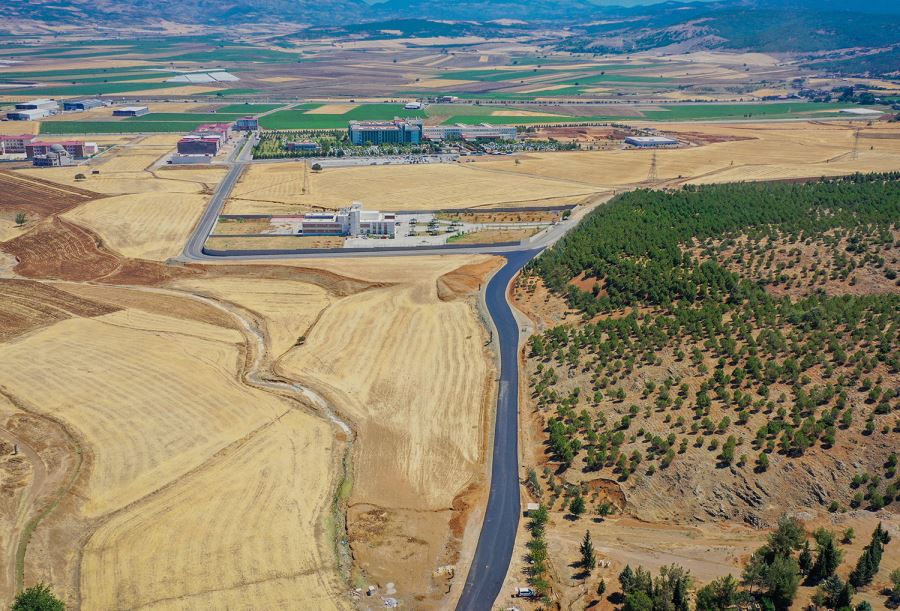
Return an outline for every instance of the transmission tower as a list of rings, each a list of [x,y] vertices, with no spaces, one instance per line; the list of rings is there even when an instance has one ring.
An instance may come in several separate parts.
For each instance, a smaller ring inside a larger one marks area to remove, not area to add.
[[[658,180],[657,163],[657,155],[654,150],[652,157],[648,177],[648,182],[654,182]]]
[[[854,161],[858,159],[858,154],[860,134],[860,128],[856,128],[854,136],[854,144],[852,153],[851,157]]]

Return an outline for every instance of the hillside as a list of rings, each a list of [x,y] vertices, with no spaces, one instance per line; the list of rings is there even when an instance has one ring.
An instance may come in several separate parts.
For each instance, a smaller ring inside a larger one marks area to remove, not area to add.
[[[591,499],[590,512],[610,506],[641,519],[695,523],[734,520],[754,525],[773,524],[779,513],[814,508],[820,511],[878,510],[897,501],[898,398],[900,299],[896,270],[900,253],[900,174],[828,181],[807,185],[726,185],[688,188],[675,192],[635,191],[591,213],[577,229],[534,263],[517,287],[516,297],[526,311],[556,312],[564,322],[530,339],[527,368],[535,419],[533,426],[543,440],[545,452],[535,468],[545,474],[533,488],[552,509],[564,509],[575,493]],[[568,307],[582,314],[574,320],[563,315]]]

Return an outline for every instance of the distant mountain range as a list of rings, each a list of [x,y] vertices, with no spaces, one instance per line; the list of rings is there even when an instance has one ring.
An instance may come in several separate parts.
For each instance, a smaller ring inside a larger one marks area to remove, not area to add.
[[[387,0],[377,3],[358,0],[88,0],[32,0],[5,5],[5,18],[31,19],[52,25],[93,23],[105,25],[152,24],[163,20],[180,23],[219,25],[282,22],[308,26],[298,32],[300,37],[373,38],[451,36],[501,37],[542,31],[558,34],[557,49],[592,53],[626,53],[666,47],[677,49],[711,48],[810,53],[859,48],[891,53],[900,47],[900,0],[713,0],[646,4],[647,0],[622,0],[628,7],[598,0],[454,0],[450,2],[422,2],[418,0]]]

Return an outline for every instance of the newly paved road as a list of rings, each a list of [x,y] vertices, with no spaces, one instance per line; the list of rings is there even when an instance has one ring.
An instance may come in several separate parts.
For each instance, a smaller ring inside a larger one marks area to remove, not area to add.
[[[216,189],[200,221],[186,244],[182,257],[189,260],[198,260],[206,258],[203,252],[203,246],[216,224],[218,217],[237,181],[250,161],[252,150],[256,140],[254,136],[249,135],[244,142],[236,145],[231,157],[228,161],[231,165],[229,171],[226,176]]]
[[[491,484],[486,512],[476,550],[464,589],[457,606],[458,611],[490,610],[504,582],[512,555],[521,508],[520,503],[518,456],[518,358],[520,329],[507,300],[507,289],[512,277],[541,250],[529,250],[506,254],[507,264],[493,276],[486,289],[485,300],[499,337],[500,357],[500,370],[491,471]]]
[[[263,259],[404,256],[460,254],[492,254],[505,257],[507,262],[492,278],[486,288],[485,303],[497,330],[500,356],[500,374],[491,468],[491,484],[485,516],[472,564],[457,607],[459,611],[490,610],[504,582],[511,558],[521,509],[520,502],[518,453],[518,413],[519,379],[518,358],[520,330],[507,299],[507,289],[512,278],[529,261],[575,226],[583,214],[583,210],[543,232],[526,244],[505,247],[485,246],[457,249],[404,250],[378,248],[368,252],[328,253],[273,253],[264,251],[243,251],[238,255],[214,256],[204,252],[203,245],[213,228],[226,200],[249,160],[253,144],[249,141],[235,153],[230,171],[215,192],[206,211],[187,244],[181,258],[187,261],[259,260]]]

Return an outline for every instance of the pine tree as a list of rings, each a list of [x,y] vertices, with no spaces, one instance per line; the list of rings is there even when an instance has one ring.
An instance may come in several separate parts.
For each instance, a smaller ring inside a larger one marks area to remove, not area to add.
[[[589,575],[596,567],[596,558],[589,531],[586,531],[580,547],[581,559],[581,566]]]
[[[808,541],[806,541],[798,557],[798,562],[802,575],[809,575],[813,565],[813,559],[811,549]]]
[[[836,545],[832,536],[828,536],[819,548],[815,563],[810,572],[810,577],[814,583],[818,583],[832,576],[837,568],[840,564],[842,553]]]
[[[882,527],[879,523],[872,535],[871,541],[865,548],[849,578],[850,583],[857,588],[861,587],[870,583],[879,570],[884,544],[890,541],[890,536]]]

